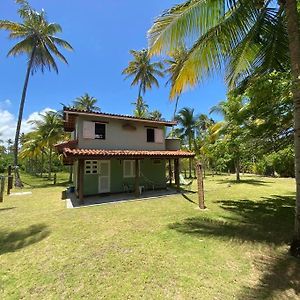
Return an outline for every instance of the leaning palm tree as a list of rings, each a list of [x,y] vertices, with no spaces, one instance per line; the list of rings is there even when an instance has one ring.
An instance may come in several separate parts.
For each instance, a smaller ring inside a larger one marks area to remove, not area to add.
[[[178,106],[178,104],[181,93],[175,94],[173,88],[176,83],[176,81],[182,67],[183,62],[184,63],[187,56],[188,52],[186,48],[182,46],[175,50],[170,54],[170,58],[165,60],[165,62],[168,66],[165,72],[169,74],[170,76],[169,80],[166,83],[171,85],[171,89],[169,97],[172,101],[175,97],[176,98],[174,111],[173,118],[174,119],[176,115]]]
[[[179,125],[179,128],[180,138],[187,141],[188,147],[190,151],[192,150],[195,139],[195,132],[197,124],[197,117],[194,113],[194,109],[186,107],[182,109],[181,109],[178,114],[175,118]],[[189,176],[191,179],[192,175],[192,160],[190,157],[189,162]]]
[[[151,54],[168,53],[187,41],[194,42],[173,88],[175,93],[179,93],[188,86],[193,86],[216,70],[227,69],[226,75],[227,81],[231,87],[250,76],[263,74],[273,70],[282,70],[291,69],[293,80],[293,93],[295,124],[295,149],[296,183],[297,187],[294,238],[291,248],[293,255],[300,256],[300,66],[300,42],[299,15],[297,9],[298,0],[280,0],[276,1],[268,0],[226,0],[214,1],[190,0],[166,10],[156,21],[149,32],[149,38]]]
[[[56,34],[62,31],[60,25],[48,22],[46,14],[43,10],[39,12],[33,9],[26,0],[18,0],[21,6],[19,13],[23,23],[19,23],[6,20],[0,21],[0,29],[8,30],[10,39],[16,39],[21,40],[8,52],[8,56],[17,56],[24,53],[28,58],[28,62],[25,80],[20,104],[14,144],[14,162],[16,179],[15,177],[15,185],[20,187],[22,184],[18,170],[18,154],[20,131],[26,95],[29,79],[31,75],[40,69],[43,73],[47,69],[51,70],[52,69],[58,73],[58,68],[54,58],[55,57],[59,58],[62,62],[67,63],[66,59],[56,46],[59,46],[69,50],[73,50],[70,44],[64,40],[56,37]]]
[[[100,109],[97,105],[96,107],[97,100],[95,97],[91,96],[87,93],[84,94],[84,95],[77,98],[73,101],[73,107],[80,110],[91,111],[100,111]]]
[[[160,77],[164,77],[163,69],[163,64],[160,62],[151,62],[150,57],[148,54],[148,50],[144,49],[140,51],[133,50],[129,50],[133,57],[133,60],[129,62],[129,65],[123,70],[122,74],[127,76],[124,78],[127,79],[133,76],[133,80],[131,86],[138,85],[139,89],[138,90],[138,95],[137,99],[139,100],[146,91],[147,89],[151,89],[153,85],[159,87],[159,83],[156,76]]]

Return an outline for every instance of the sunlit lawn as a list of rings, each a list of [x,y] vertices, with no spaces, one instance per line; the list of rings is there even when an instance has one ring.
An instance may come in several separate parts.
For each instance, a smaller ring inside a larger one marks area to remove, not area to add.
[[[23,179],[34,186],[24,189],[32,191],[32,195],[5,197],[4,203],[0,204],[0,299],[7,299],[103,299],[244,299],[261,299],[265,298],[290,299],[298,298],[297,294],[300,290],[300,261],[287,256],[288,243],[291,239],[293,224],[294,180],[243,176],[244,182],[239,184],[231,182],[235,177],[222,176],[210,177],[205,181],[207,211],[197,210],[197,194],[189,193],[154,200],[122,203],[76,209],[65,209],[65,203],[61,198],[62,186],[53,186],[44,179],[33,179],[27,176]],[[58,177],[59,182],[66,181],[67,174]]]

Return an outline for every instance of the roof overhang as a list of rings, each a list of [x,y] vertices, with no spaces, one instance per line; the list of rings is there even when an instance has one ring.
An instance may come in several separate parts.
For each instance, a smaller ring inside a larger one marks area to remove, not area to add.
[[[166,159],[187,158],[192,158],[196,155],[191,152],[178,150],[174,151],[157,151],[135,150],[111,150],[89,149],[76,149],[64,148],[63,150],[64,160],[68,161],[68,162],[80,159],[87,160],[94,160],[117,159],[143,159],[147,158],[158,159]]]
[[[76,118],[79,116],[87,116],[100,118],[106,120],[114,119],[118,120],[131,121],[138,122],[151,125],[153,126],[158,125],[168,126],[171,127],[177,125],[177,121],[172,121],[156,120],[145,118],[140,118],[132,116],[126,115],[113,114],[89,111],[83,111],[70,108],[64,108],[64,128],[66,132],[70,132],[74,131],[75,127]]]

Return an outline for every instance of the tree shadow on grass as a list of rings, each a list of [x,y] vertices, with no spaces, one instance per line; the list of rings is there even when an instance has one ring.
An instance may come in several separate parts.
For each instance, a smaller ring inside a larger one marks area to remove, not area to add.
[[[260,201],[244,200],[228,200],[218,201],[223,209],[231,212],[230,216],[226,215],[220,220],[207,218],[200,216],[198,217],[188,218],[181,222],[170,224],[170,228],[182,233],[198,236],[215,236],[224,239],[234,239],[240,242],[255,242],[275,244],[278,245],[288,243],[292,238],[294,214],[294,196],[281,196],[276,195],[264,198]]]
[[[300,268],[299,259],[293,258],[287,254],[276,257],[262,257],[255,261],[255,266],[263,273],[257,284],[253,287],[245,287],[241,293],[239,299],[300,299]]]
[[[0,208],[0,212],[1,212],[5,211],[14,209],[17,207],[9,207],[7,208]]]
[[[9,233],[4,231],[0,231],[0,255],[10,252],[13,252],[22,248],[24,248],[30,245],[38,242],[44,239],[51,233],[45,224],[36,224],[27,228]]]
[[[257,186],[267,186],[274,183],[274,181],[268,181],[253,179],[242,179],[239,181],[234,180],[236,179],[219,179],[215,181],[219,184],[225,184],[223,183],[232,184],[247,184]]]

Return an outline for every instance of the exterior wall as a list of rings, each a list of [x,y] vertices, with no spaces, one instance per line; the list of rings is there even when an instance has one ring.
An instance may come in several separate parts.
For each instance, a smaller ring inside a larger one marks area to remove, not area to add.
[[[166,146],[166,150],[180,150],[180,139],[178,138],[168,138],[165,140]]]
[[[144,160],[140,160],[140,185],[143,186],[147,189],[152,189],[152,184],[156,188],[166,188],[166,161],[164,160],[142,159]],[[111,193],[116,193],[123,192],[124,190],[123,184],[129,185],[133,190],[134,188],[135,178],[123,178],[123,160],[112,159],[114,160],[110,160],[111,173],[110,178],[110,189]],[[84,177],[84,188],[83,188],[85,196],[98,194],[98,185],[99,175],[91,174],[85,174]]]
[[[107,123],[107,119],[103,120],[101,118],[85,116],[86,117],[79,116],[77,119],[77,124],[76,124],[78,143],[78,148],[85,149],[101,149],[122,150],[126,149],[131,150],[165,150],[165,140],[163,140],[163,143],[151,143],[147,142],[147,123],[138,122],[121,120],[109,119],[109,123],[106,124],[106,140],[94,139],[87,139],[83,138],[83,121],[94,121]],[[135,127],[137,130],[127,130],[122,127],[126,124],[129,124]],[[164,126],[156,126],[157,128],[164,129]]]

